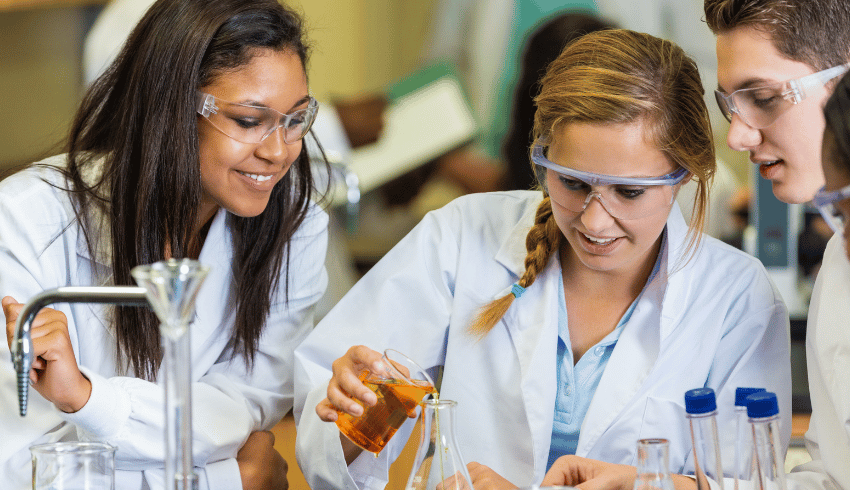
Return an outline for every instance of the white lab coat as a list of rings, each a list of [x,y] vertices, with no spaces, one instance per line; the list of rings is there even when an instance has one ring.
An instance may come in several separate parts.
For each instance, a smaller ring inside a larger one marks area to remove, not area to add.
[[[325,396],[330,364],[352,345],[363,344],[378,351],[392,346],[427,368],[444,365],[440,397],[458,401],[457,434],[464,461],[484,463],[519,487],[540,482],[545,474],[551,438],[556,389],[556,362],[559,265],[556,256],[492,331],[480,342],[466,331],[479,307],[506,293],[524,269],[525,240],[541,195],[534,191],[517,191],[465,196],[430,214],[350,291],[296,350],[296,419],[299,423],[296,446],[299,464],[312,488],[384,488],[388,465],[401,451],[413,422],[405,424],[378,458],[364,451],[347,469],[335,424],[321,422],[313,409]],[[684,264],[680,261],[687,229],[677,205],[667,221],[668,238],[659,272],[643,293],[611,356],[582,426],[577,455],[617,463],[636,464],[636,440],[652,436],[670,439],[670,467],[675,473],[691,470],[691,442],[683,406],[685,390],[709,386],[718,394],[720,434],[734,434],[733,395],[737,386],[762,386],[777,393],[783,414],[790,414],[791,396],[788,312],[759,261],[710,237],[703,237],[700,253]],[[783,423],[783,444],[790,440],[790,423]],[[722,442],[731,451],[731,439]]]
[[[194,321],[191,327],[194,458],[202,489],[239,489],[241,482],[235,455],[252,431],[272,428],[293,404],[293,350],[312,328],[312,306],[324,292],[327,280],[323,266],[326,241],[327,215],[314,207],[293,240],[289,279],[289,304],[283,302],[284,283],[272,303],[268,323],[259,343],[253,370],[247,370],[241,356],[232,358],[228,348],[233,320],[230,295],[232,278],[230,268],[232,252],[227,214],[223,209],[214,218],[198,260],[212,268],[198,294]],[[92,383],[91,397],[82,410],[72,414],[62,413],[31,388],[26,419],[19,418],[15,373],[5,341],[0,352],[0,477],[4,489],[20,490],[31,488],[30,445],[61,440],[97,440],[116,445],[116,489],[134,489],[163,487],[164,433],[163,388],[157,384],[127,375],[115,360],[116,341],[103,305],[81,304],[55,304],[67,317],[70,336],[80,367]],[[45,177],[64,187],[55,171],[31,168],[0,182],[0,295],[10,295],[23,303],[42,290],[63,286],[103,285],[111,282],[108,248],[99,249],[92,258],[73,215],[68,194],[40,180]],[[64,165],[64,155],[45,161],[54,165]]]
[[[806,437],[806,447],[813,461],[797,466],[788,477],[790,489],[834,490],[850,490],[850,263],[846,257],[841,233],[837,233],[829,240],[810,304],[807,326],[806,351],[809,388],[812,405],[812,413]]]

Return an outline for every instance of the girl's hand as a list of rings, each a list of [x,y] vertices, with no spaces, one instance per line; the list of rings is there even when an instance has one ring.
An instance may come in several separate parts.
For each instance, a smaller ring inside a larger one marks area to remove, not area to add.
[[[490,468],[477,462],[472,462],[466,465],[471,479],[471,482],[475,490],[509,490],[516,489],[517,487]]]
[[[239,450],[236,458],[239,468],[242,484],[244,490],[288,490],[287,474],[288,470],[288,464],[280,454],[274,448],[275,437],[270,431],[258,431],[250,434],[243,447]]]
[[[345,355],[334,361],[332,366],[333,374],[327,389],[327,397],[316,406],[316,412],[320,419],[327,422],[335,422],[338,417],[337,411],[343,411],[355,416],[361,416],[364,409],[355,399],[362,401],[366,406],[374,406],[377,401],[376,394],[363,384],[358,377],[364,370],[379,373],[383,373],[382,354],[364,346],[354,346],[349,349]]]
[[[60,311],[44,308],[38,314],[32,324],[30,332],[33,344],[33,364],[29,375],[32,387],[63,412],[70,413],[78,411],[87,403],[91,393],[91,383],[79,370],[70,339],[66,316]],[[6,320],[7,341],[11,349],[16,326],[16,321],[24,305],[18,303],[13,297],[7,296],[2,299],[3,310]]]
[[[636,467],[609,463],[571,455],[559,457],[546,474],[540,486],[555,485],[561,485],[574,486],[582,490],[629,490],[633,488],[636,475]]]

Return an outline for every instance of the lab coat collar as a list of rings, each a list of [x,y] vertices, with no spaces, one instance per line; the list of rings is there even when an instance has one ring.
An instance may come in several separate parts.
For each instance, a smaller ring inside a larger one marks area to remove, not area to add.
[[[530,229],[534,224],[535,217],[540,201],[536,201],[536,205],[529,207],[507,236],[503,240],[494,258],[499,263],[503,265],[518,278],[522,275],[525,269],[525,259],[527,254],[526,245],[526,238]],[[507,290],[496,295],[494,299],[502,296],[510,291],[510,284]]]
[[[666,247],[661,250],[661,267],[656,276],[646,287],[609,360],[583,422],[576,455],[586,456],[614,421],[638,395],[644,381],[654,367],[664,341],[678,324],[683,312],[682,308],[687,302],[684,297],[690,286],[682,283],[686,275],[676,271],[686,266],[688,257],[683,255],[686,245],[687,225],[676,203],[668,216]],[[610,455],[616,459],[624,459],[625,455]]]

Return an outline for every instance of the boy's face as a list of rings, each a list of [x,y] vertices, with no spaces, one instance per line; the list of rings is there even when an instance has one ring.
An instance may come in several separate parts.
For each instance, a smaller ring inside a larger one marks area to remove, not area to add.
[[[748,126],[737,114],[733,114],[727,138],[727,145],[733,150],[750,152],[750,161],[759,166],[761,176],[771,181],[774,193],[778,199],[788,203],[801,203],[810,201],[816,192],[823,186],[824,178],[820,164],[821,158],[821,141],[825,123],[822,109],[830,91],[824,87],[818,87],[808,92],[806,98],[779,116],[770,126],[760,129]],[[807,64],[791,60],[783,55],[776,49],[767,33],[745,26],[717,35],[718,89],[727,95],[739,89],[760,87],[802,77],[817,71]]]

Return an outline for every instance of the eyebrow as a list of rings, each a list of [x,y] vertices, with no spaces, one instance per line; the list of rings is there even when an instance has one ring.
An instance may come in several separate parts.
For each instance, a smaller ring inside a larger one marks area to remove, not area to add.
[[[246,101],[235,102],[239,104],[247,105],[259,108],[273,109],[271,107],[260,101],[252,100],[244,100]],[[287,112],[291,112],[297,107],[306,103],[310,101],[310,94],[304,96],[295,103]]]
[[[717,88],[718,91],[727,95],[736,91],[744,89],[755,88],[773,85],[783,83],[782,81],[777,81],[760,78],[751,78],[746,80],[742,83],[737,85],[731,92],[727,92],[722,89],[718,83]]]

